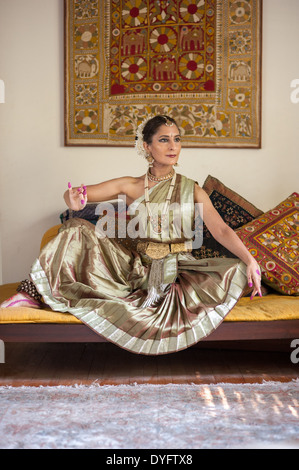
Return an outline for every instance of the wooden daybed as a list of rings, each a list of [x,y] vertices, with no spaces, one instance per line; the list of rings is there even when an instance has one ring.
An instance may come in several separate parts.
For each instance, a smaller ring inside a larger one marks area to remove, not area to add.
[[[283,295],[276,293],[271,293],[262,297],[256,297],[252,300],[248,297],[242,297],[218,328],[202,341],[241,341],[264,340],[291,340],[299,337],[299,297]],[[55,312],[48,308],[42,309],[23,308],[0,308],[0,339],[5,342],[103,342],[108,341],[70,314]],[[18,283],[0,285],[0,303],[14,294]],[[54,227],[45,233],[41,243],[42,248],[57,232],[60,225]]]
[[[274,294],[270,294],[262,298],[256,297],[252,300],[248,297],[243,297],[217,329],[202,341],[230,341],[259,340],[292,339],[299,338],[299,298]],[[82,323],[71,314],[55,312],[48,308],[44,309],[35,309],[24,307],[16,308],[0,309],[0,339],[6,342],[102,342],[107,341]],[[0,286],[0,302],[14,293],[18,283]]]

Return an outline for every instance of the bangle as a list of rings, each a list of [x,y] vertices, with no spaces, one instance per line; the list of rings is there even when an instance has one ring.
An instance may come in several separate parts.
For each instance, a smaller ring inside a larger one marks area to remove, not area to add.
[[[42,297],[38,292],[35,285],[34,284],[31,280],[26,279],[21,282],[17,288],[17,291],[20,292],[24,292],[36,300],[41,302],[42,301]]]

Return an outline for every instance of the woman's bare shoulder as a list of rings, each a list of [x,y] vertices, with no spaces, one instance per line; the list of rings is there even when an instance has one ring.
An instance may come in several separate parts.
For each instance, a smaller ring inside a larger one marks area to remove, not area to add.
[[[128,176],[123,176],[111,179],[106,181],[107,182],[130,184],[137,184],[144,180],[144,175],[139,177],[130,176],[126,175]]]
[[[110,184],[115,186],[116,187],[120,190],[124,191],[125,193],[130,192],[136,188],[137,188],[144,185],[144,175],[140,177],[128,176],[123,176],[109,181]]]
[[[133,176],[124,176],[119,179],[121,179],[129,183],[134,184],[141,183],[139,182],[144,180],[144,175],[142,176],[137,176],[139,177]]]
[[[210,198],[207,192],[201,187],[197,184],[195,184],[194,195],[194,199],[196,203],[204,203],[206,208],[208,207],[212,207],[212,203]]]
[[[205,191],[204,192],[203,188],[198,185],[198,183],[195,183],[194,189],[195,199],[201,198],[205,198],[206,194],[207,195]],[[198,202],[200,202],[199,200]]]

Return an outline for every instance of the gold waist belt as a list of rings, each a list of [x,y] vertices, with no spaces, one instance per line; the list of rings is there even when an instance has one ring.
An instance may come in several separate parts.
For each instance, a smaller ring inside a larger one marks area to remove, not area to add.
[[[161,259],[165,257],[169,254],[184,252],[192,252],[192,240],[187,241],[178,243],[169,243],[171,244],[166,243],[146,242],[140,241],[137,245],[137,251],[144,254],[148,255],[151,259]]]

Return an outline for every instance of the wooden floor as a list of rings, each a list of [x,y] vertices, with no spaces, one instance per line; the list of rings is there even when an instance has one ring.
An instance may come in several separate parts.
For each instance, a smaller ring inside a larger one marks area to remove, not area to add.
[[[157,384],[176,383],[217,383],[221,382],[240,383],[259,383],[265,380],[287,382],[298,378],[299,364],[292,364],[290,357],[291,350],[289,344],[284,344],[278,348],[262,345],[250,345],[250,349],[242,343],[237,350],[235,343],[232,350],[229,344],[225,344],[225,348],[218,344],[211,349],[202,344],[177,353],[157,357],[137,355],[126,351],[110,343],[5,343],[5,363],[0,364],[0,385],[22,386],[89,384],[96,382],[102,385],[107,384],[115,385],[120,384],[145,383]],[[262,351],[258,349],[271,349]]]

